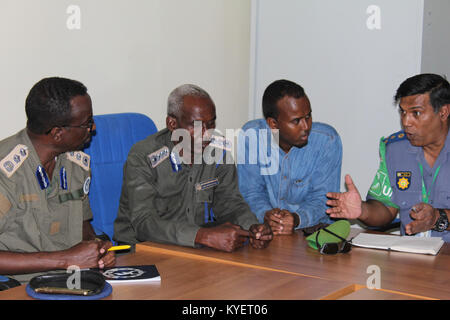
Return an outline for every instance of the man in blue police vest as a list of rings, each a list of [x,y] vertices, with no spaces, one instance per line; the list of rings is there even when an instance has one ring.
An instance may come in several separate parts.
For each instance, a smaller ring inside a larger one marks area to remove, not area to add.
[[[407,79],[400,85],[395,96],[395,101],[398,105],[403,130],[392,135],[386,139],[382,138],[380,142],[380,165],[367,196],[366,201],[362,201],[359,193],[350,176],[346,174],[345,181],[349,191],[342,193],[328,193],[328,203],[332,208],[327,210],[331,217],[338,218],[358,219],[370,226],[381,226],[389,224],[400,213],[402,235],[408,235],[442,237],[445,242],[450,242],[449,220],[450,204],[450,136],[448,135],[450,106],[450,86],[448,81],[439,75],[431,74],[420,74]]]

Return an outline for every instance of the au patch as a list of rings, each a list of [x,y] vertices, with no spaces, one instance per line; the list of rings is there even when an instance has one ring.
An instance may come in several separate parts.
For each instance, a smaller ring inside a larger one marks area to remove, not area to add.
[[[84,183],[83,187],[83,191],[86,196],[88,194],[90,189],[91,177],[87,177]]]
[[[411,175],[412,177],[411,171],[397,171],[396,174],[396,184],[398,189],[402,191],[406,190],[410,187],[411,181]]]

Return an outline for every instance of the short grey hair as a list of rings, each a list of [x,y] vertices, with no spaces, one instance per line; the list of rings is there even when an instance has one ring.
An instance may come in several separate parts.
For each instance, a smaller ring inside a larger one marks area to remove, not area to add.
[[[183,98],[186,96],[191,96],[203,98],[207,98],[213,102],[209,94],[203,89],[195,85],[191,84],[184,84],[174,89],[170,94],[168,98],[167,111],[167,115],[178,117],[180,116],[181,107],[183,106]]]

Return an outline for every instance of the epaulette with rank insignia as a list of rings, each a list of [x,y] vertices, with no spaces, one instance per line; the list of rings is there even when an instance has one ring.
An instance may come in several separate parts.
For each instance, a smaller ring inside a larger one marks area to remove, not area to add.
[[[67,159],[77,164],[83,168],[84,170],[89,171],[90,167],[90,156],[87,154],[81,151],[71,151],[73,152],[68,152],[66,153],[67,157]]]
[[[14,173],[23,163],[28,156],[29,155],[27,146],[20,144],[18,144],[9,154],[0,161],[0,169],[5,173],[8,178],[10,178]]]
[[[401,131],[399,131],[393,134],[392,134],[388,137],[383,140],[386,145],[387,145],[393,142],[400,141],[406,139],[406,135],[403,130]]]
[[[169,158],[169,153],[170,155],[169,149],[166,145],[158,150],[152,153],[147,156],[150,161],[152,168],[154,168],[160,164],[163,161],[168,158]]]

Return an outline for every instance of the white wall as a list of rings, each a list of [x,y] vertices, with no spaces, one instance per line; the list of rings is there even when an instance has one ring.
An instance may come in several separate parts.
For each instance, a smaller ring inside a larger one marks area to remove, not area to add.
[[[421,68],[423,73],[436,73],[441,75],[445,75],[448,80],[450,77],[450,39],[449,35],[450,29],[450,21],[449,17],[450,11],[450,1],[446,0],[425,0],[423,27],[422,63]]]
[[[406,78],[420,72],[422,35],[423,0],[315,0],[277,0],[252,0],[252,43],[250,79],[250,118],[261,117],[261,100],[264,89],[274,80],[284,78],[297,82],[305,88],[312,104],[313,121],[325,122],[334,126],[341,136],[344,150],[342,176],[347,173],[351,174],[364,198],[379,165],[378,147],[380,137],[400,130],[398,114],[393,104],[393,97],[398,86]],[[372,15],[365,12],[369,5],[377,5],[380,9],[380,29],[369,30],[365,22]]]
[[[1,0],[0,5],[0,93],[3,115],[0,120],[0,138],[7,137],[24,127],[26,119],[24,108],[25,98],[33,84],[46,76],[62,76],[79,80],[86,85],[93,100],[94,114],[125,112],[141,112],[153,118],[159,130],[165,126],[166,100],[171,90],[183,83],[198,84],[208,91],[216,102],[219,129],[240,127],[248,117],[248,81],[250,29],[250,0],[135,0],[131,1],[109,0]],[[65,10],[71,5],[78,5],[81,11],[80,30],[69,30],[65,23],[72,15]]]
[[[392,97],[401,80],[422,70],[450,74],[448,59],[448,0],[426,0],[425,17],[423,0],[252,0],[136,0],[130,1],[108,0],[1,0],[0,6],[0,93],[3,115],[0,119],[0,139],[12,134],[25,126],[24,100],[31,86],[43,77],[56,75],[77,79],[86,84],[93,99],[95,114],[132,111],[146,114],[153,118],[159,128],[165,127],[166,97],[175,86],[189,82],[202,86],[211,94],[217,105],[218,129],[239,128],[249,118],[260,117],[262,91],[274,79],[287,78],[304,85],[312,103],[314,120],[331,123],[340,132],[344,145],[343,173],[352,174],[362,194],[366,193],[378,165],[378,138],[400,129],[397,113],[392,104]],[[367,7],[373,4],[381,8],[381,30],[367,30]],[[65,10],[73,4],[81,8],[81,30],[69,30],[65,24],[70,15]],[[422,49],[422,23],[424,19],[424,36]]]

